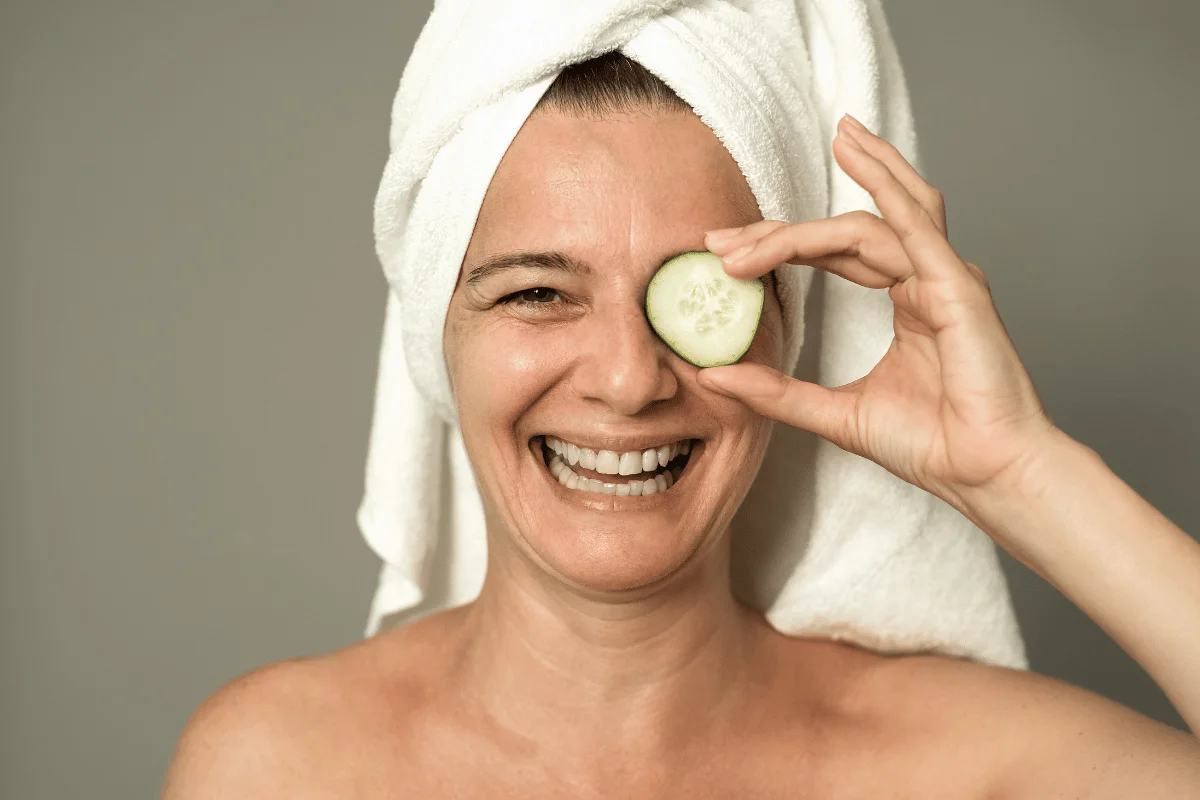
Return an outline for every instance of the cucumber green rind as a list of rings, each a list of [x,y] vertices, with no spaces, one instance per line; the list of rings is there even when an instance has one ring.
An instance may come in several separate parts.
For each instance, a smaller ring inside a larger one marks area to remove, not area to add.
[[[766,287],[761,279],[737,279],[726,274],[719,256],[708,251],[691,251],[678,255],[661,265],[647,286],[645,301],[647,317],[656,333],[673,351],[686,361],[701,368],[729,365],[740,360],[751,346],[760,321]]]

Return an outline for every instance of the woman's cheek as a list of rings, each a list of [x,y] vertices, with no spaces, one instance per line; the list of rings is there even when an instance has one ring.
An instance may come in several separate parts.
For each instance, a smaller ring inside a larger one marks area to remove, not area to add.
[[[473,345],[465,355],[461,389],[476,396],[476,401],[486,402],[492,412],[489,416],[503,416],[524,410],[550,387],[561,370],[565,359],[560,332],[517,321],[507,320],[502,324],[481,328],[472,335]]]

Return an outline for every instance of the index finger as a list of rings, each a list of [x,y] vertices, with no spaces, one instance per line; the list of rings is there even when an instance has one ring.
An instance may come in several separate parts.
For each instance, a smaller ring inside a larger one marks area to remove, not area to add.
[[[726,272],[734,277],[747,279],[759,276],[784,263],[804,264],[825,270],[869,288],[886,288],[911,276],[914,271],[910,260],[890,226],[877,216],[863,209],[831,217],[789,224],[781,223],[740,233],[735,238],[736,247],[725,254]],[[722,249],[728,250],[730,244],[722,243]]]

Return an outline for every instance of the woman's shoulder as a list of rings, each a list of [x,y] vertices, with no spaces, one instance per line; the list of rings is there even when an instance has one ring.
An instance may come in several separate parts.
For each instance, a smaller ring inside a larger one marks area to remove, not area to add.
[[[940,763],[967,782],[982,781],[991,797],[1059,796],[1134,797],[1147,786],[1194,787],[1200,771],[1194,738],[1090,691],[1032,671],[995,666],[941,655],[921,655],[869,658],[842,700],[847,717],[875,727],[906,746],[897,749],[916,764]]]
[[[227,682],[208,697],[191,716],[176,747],[164,791],[164,798],[289,796],[296,797],[345,796],[339,765],[364,765],[375,759],[396,766],[402,765],[403,739],[436,688],[438,658],[454,622],[454,611],[387,632],[322,655],[289,659],[262,666]]]

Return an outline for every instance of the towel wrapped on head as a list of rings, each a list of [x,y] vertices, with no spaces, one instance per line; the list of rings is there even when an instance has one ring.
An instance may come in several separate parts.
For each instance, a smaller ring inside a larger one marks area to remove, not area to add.
[[[393,105],[390,152],[375,204],[375,244],[390,287],[359,526],[384,563],[367,628],[370,635],[392,614],[420,615],[471,601],[479,591],[487,562],[482,504],[463,448],[442,349],[445,315],[484,195],[509,144],[562,68],[615,50],[625,54],[666,83],[713,131],[740,167],[764,218],[798,222],[861,209],[877,213],[871,197],[836,166],[829,146],[841,114],[850,113],[892,143],[919,168],[912,114],[901,65],[878,0],[438,0],[409,60]],[[733,526],[734,587],[783,634],[843,639],[883,653],[936,652],[1004,666],[1026,667],[1025,654],[993,543],[946,503],[868,461],[804,432],[777,426],[762,469]],[[885,353],[892,339],[892,304],[885,291],[870,290],[799,264],[776,271],[788,369],[800,378],[836,386],[865,375]]]

